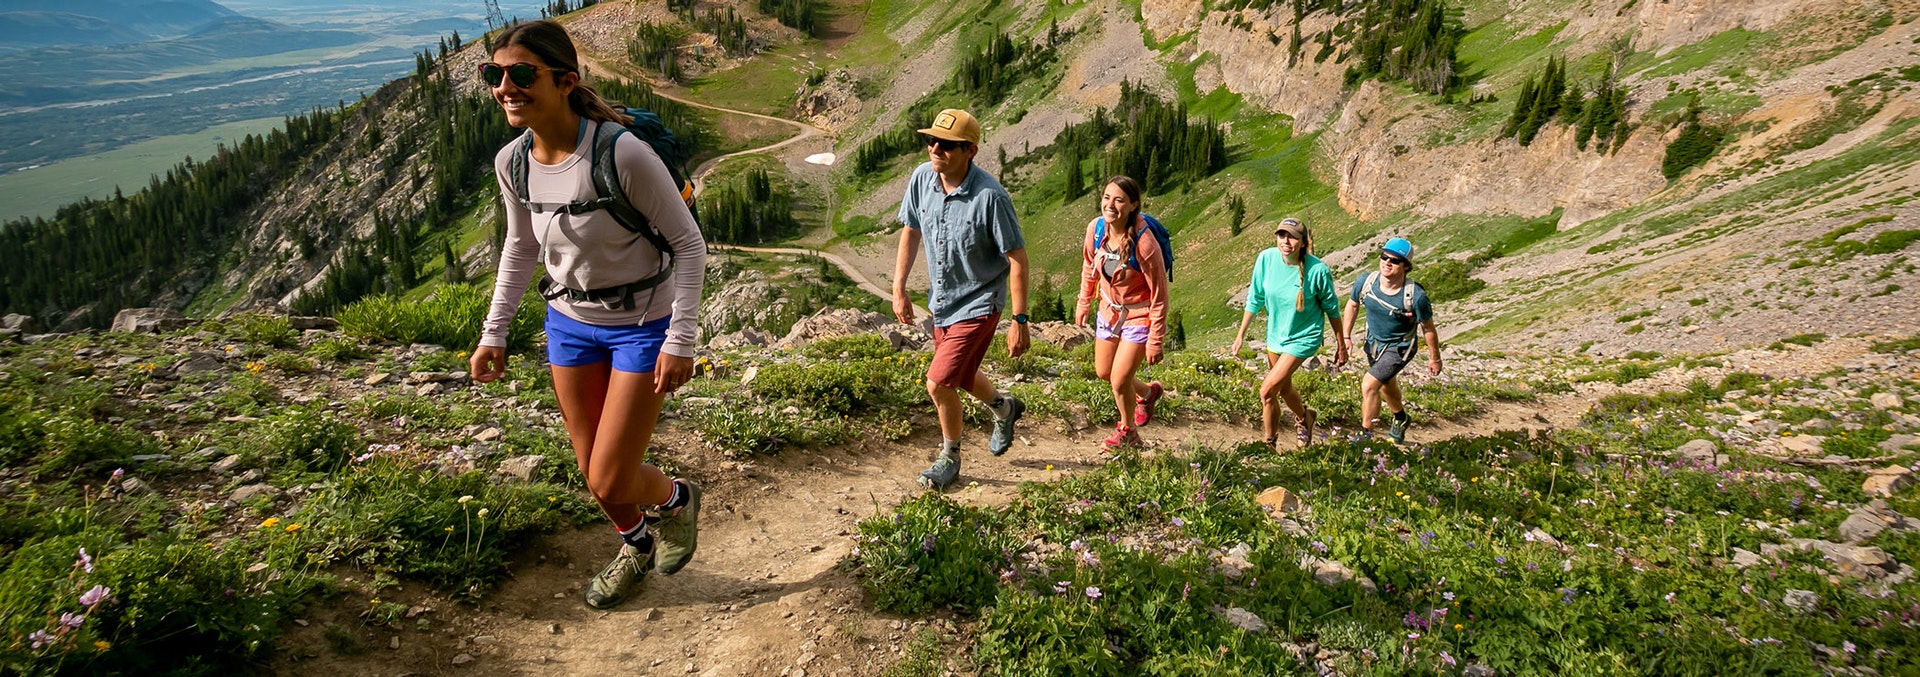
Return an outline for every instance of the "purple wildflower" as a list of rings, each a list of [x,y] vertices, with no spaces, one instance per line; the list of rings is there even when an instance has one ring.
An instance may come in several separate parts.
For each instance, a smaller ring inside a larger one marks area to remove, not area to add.
[[[1311,544],[1312,549],[1319,553],[1323,554],[1328,552],[1329,548],[1324,542],[1316,541]]]
[[[936,536],[932,533],[927,533],[923,539],[921,546],[923,553],[931,553],[936,545]]]
[[[1856,645],[1849,641],[1843,641],[1842,649],[1849,654],[1855,653],[1857,649]]]
[[[87,552],[84,547],[79,547],[75,567],[81,569],[86,573],[93,573],[93,559]]]
[[[1103,593],[1098,587],[1090,586],[1085,589],[1084,594],[1091,599],[1098,599],[1102,597]]]
[[[125,470],[122,468],[116,468],[111,474],[111,481],[119,481],[125,474]]]
[[[1070,582],[1062,580],[1055,583],[1054,590],[1056,594],[1065,594],[1070,586]]]
[[[36,630],[27,637],[31,642],[31,648],[36,650],[53,643],[56,639],[51,635],[42,630]]]
[[[1453,601],[1455,598],[1455,594],[1451,592],[1445,592],[1442,594],[1442,598],[1447,601]]]
[[[1457,665],[1456,660],[1450,656],[1448,652],[1443,651],[1438,654],[1448,667],[1452,667]]]
[[[111,599],[111,593],[110,589],[104,586],[96,585],[80,596],[79,601],[83,606],[90,607],[94,607]]]
[[[1176,527],[1184,527],[1185,521],[1178,517],[1174,517],[1169,520],[1171,524]]]
[[[84,614],[62,613],[59,619],[60,624],[69,630],[76,629],[83,623],[86,617]]]
[[[1183,583],[1182,601],[1186,600],[1189,596],[1191,591],[1191,583],[1189,582],[1184,584]]]
[[[1577,590],[1570,588],[1560,588],[1563,604],[1570,604],[1575,596],[1577,595]]]

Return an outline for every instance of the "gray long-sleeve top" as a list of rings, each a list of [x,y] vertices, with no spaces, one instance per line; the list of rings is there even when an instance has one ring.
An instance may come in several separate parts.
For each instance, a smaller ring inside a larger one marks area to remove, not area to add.
[[[553,281],[576,290],[603,289],[642,280],[657,273],[664,260],[644,236],[627,230],[605,209],[572,216],[565,213],[534,214],[516,200],[507,179],[509,160],[521,141],[515,140],[496,154],[495,169],[506,210],[507,232],[497,271],[492,304],[482,329],[481,346],[505,347],[509,323],[538,266],[544,265]],[[576,320],[595,325],[629,325],[672,316],[662,352],[690,358],[694,353],[706,257],[704,239],[669,172],[649,145],[630,134],[622,134],[615,143],[614,158],[621,183],[632,204],[650,220],[674,250],[674,271],[670,278],[657,287],[638,294],[631,310],[617,310],[596,302],[576,302],[563,297],[548,302],[553,309]],[[565,203],[595,198],[591,177],[591,143],[583,143],[558,165],[545,165],[528,158],[528,196],[534,203]],[[582,138],[591,140],[596,132],[591,121]]]

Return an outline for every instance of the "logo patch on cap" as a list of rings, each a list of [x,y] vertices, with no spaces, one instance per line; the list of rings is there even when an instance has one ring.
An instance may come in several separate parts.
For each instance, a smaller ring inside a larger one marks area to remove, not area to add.
[[[936,128],[949,130],[953,129],[957,121],[957,117],[950,113],[942,113],[936,120],[933,126]]]

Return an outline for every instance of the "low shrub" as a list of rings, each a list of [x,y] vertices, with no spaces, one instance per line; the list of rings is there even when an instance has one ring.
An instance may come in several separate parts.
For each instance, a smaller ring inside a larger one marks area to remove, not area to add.
[[[801,407],[834,414],[927,404],[928,400],[924,388],[924,373],[929,353],[804,363],[773,364],[762,367],[750,387],[754,395],[771,402],[791,401]]]
[[[355,455],[362,452],[363,443],[357,428],[324,409],[300,407],[282,411],[248,428],[240,435],[238,448],[259,460],[271,460],[275,466],[296,472],[331,472],[348,464]]]
[[[896,351],[890,340],[877,334],[858,334],[821,340],[808,345],[802,350],[802,354],[810,358],[833,360],[858,359],[875,359],[893,355]]]
[[[334,362],[345,362],[366,359],[372,356],[372,352],[358,341],[350,339],[338,338],[331,338],[317,342],[307,350],[307,355],[320,360]]]
[[[232,337],[253,344],[275,348],[288,348],[297,344],[299,332],[293,329],[287,317],[260,313],[244,313],[234,317],[226,326]]]
[[[442,286],[424,301],[411,301],[388,295],[370,297],[354,303],[338,313],[337,318],[343,331],[350,335],[402,344],[423,343],[436,344],[452,350],[467,350],[478,344],[481,326],[491,301],[490,290],[463,284]],[[510,351],[522,351],[530,348],[544,325],[545,304],[538,294],[526,294],[509,327],[507,344]]]
[[[1012,550],[1019,546],[1019,540],[1005,532],[996,514],[957,503],[938,494],[926,494],[901,504],[890,513],[863,520],[858,527],[858,544],[853,555],[862,582],[877,608],[891,613],[918,614],[944,607],[969,612],[993,601],[1000,573],[1006,570]]]

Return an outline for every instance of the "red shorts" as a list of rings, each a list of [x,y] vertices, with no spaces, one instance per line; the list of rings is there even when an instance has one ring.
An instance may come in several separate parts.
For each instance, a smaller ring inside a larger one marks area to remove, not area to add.
[[[983,360],[992,342],[1000,316],[999,312],[985,316],[958,322],[945,327],[934,327],[932,334],[934,353],[927,375],[928,380],[938,385],[963,390],[970,390]]]

